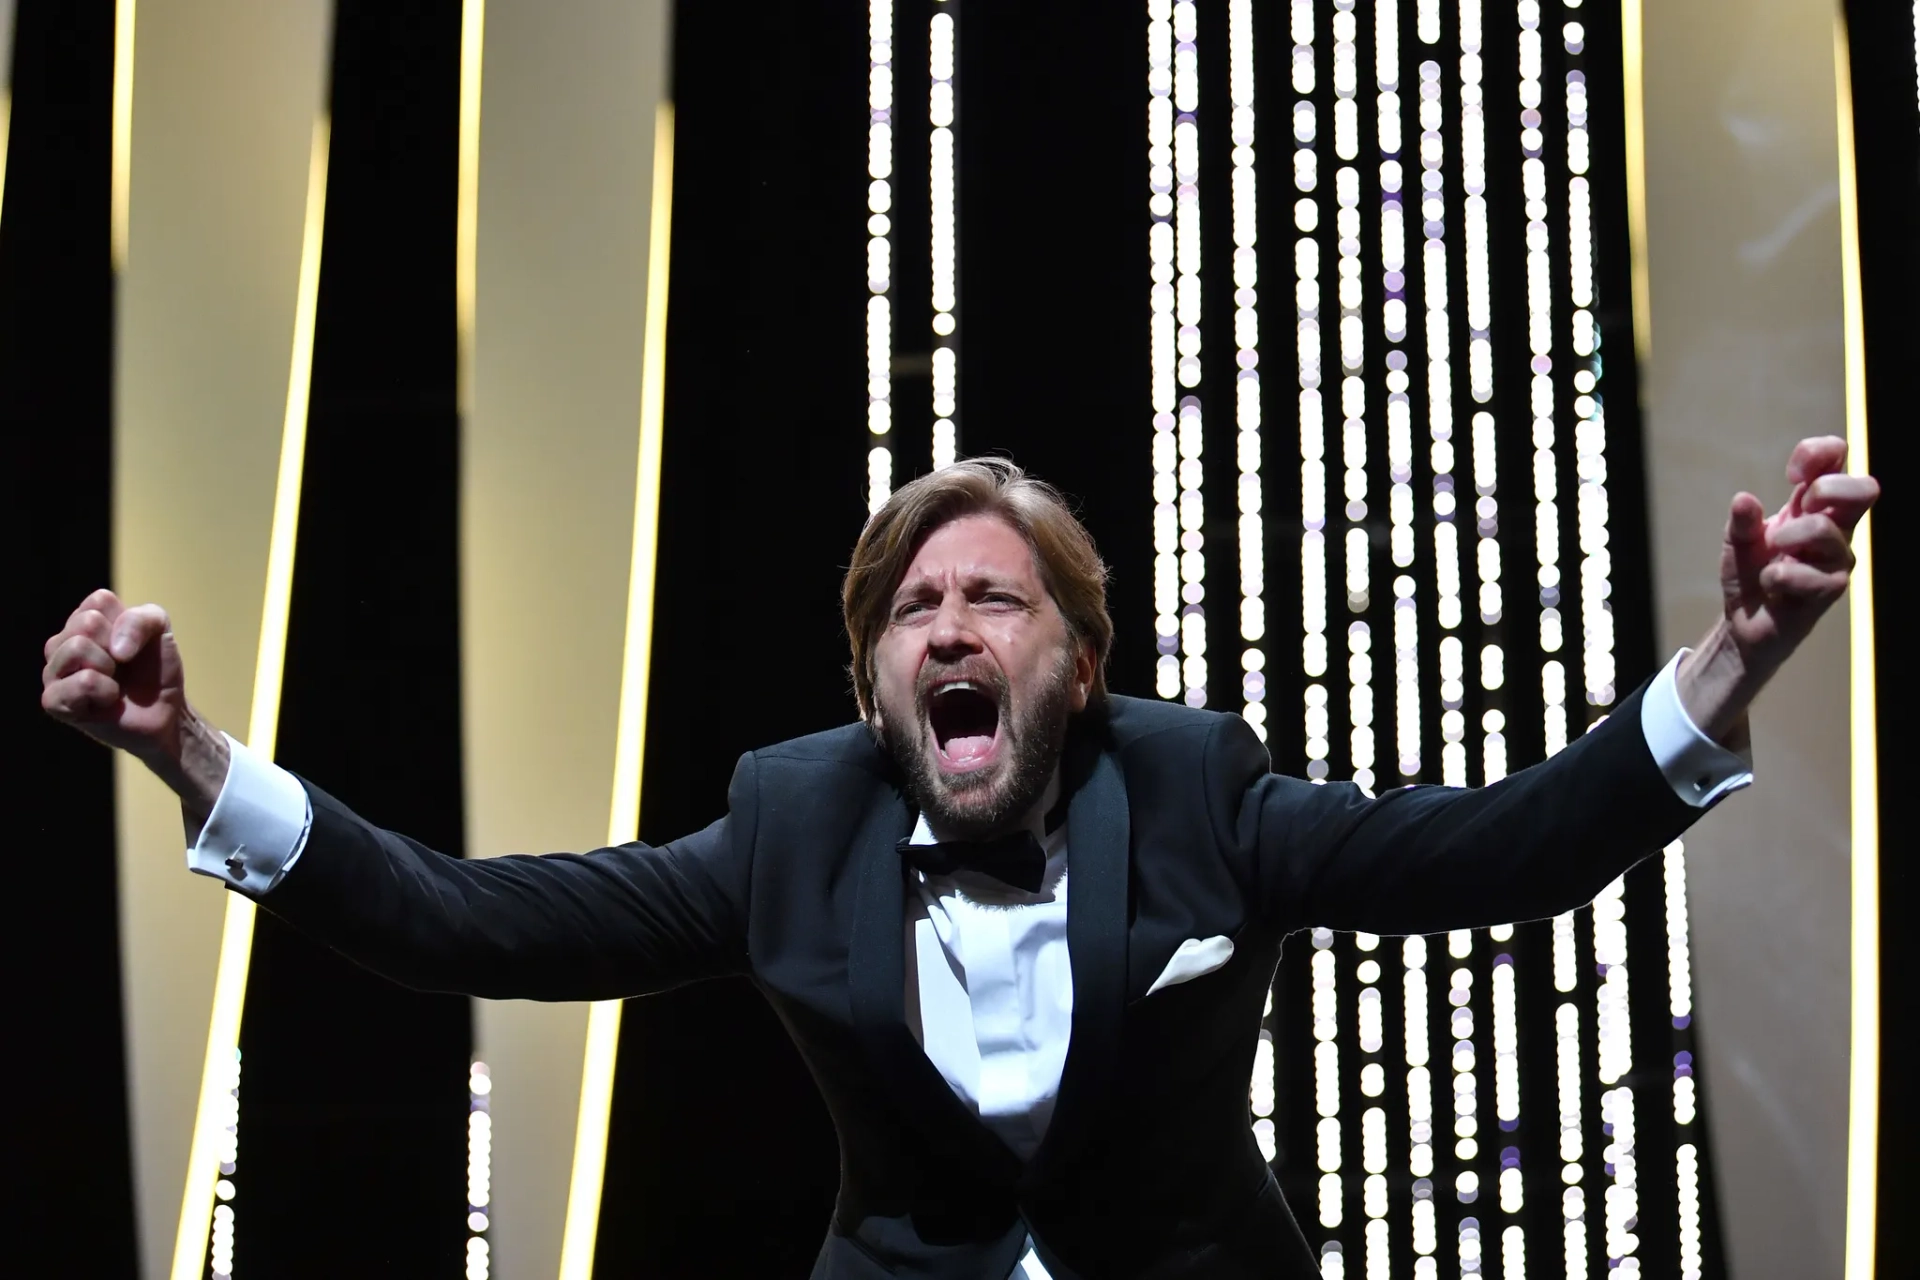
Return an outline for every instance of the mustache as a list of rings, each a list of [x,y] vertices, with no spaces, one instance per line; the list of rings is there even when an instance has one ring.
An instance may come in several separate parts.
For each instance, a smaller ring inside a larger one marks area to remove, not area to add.
[[[997,706],[1004,710],[1009,706],[1011,690],[1006,675],[990,662],[978,659],[970,659],[955,663],[937,663],[929,662],[922,667],[916,679],[916,701],[923,713],[929,705],[932,688],[939,683],[964,680],[992,689]]]

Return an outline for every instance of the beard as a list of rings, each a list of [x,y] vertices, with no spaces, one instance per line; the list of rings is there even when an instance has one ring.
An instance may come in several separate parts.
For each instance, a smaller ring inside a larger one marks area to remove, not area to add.
[[[942,838],[978,840],[1002,834],[1022,820],[1042,798],[1061,758],[1070,716],[1075,654],[1071,647],[1063,647],[1059,659],[1028,698],[1016,704],[1003,674],[980,663],[924,664],[918,678],[912,707],[882,707],[882,743],[903,771],[908,796]],[[988,768],[956,773],[940,768],[929,711],[929,690],[937,680],[966,679],[994,688],[1003,752]]]

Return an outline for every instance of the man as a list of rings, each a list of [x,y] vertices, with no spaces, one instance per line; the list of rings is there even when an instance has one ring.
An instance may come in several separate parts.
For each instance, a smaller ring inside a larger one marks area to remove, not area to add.
[[[1592,731],[1550,760],[1481,790],[1411,787],[1371,798],[1349,783],[1320,786],[1272,774],[1262,744],[1238,717],[1106,694],[1105,565],[1055,492],[997,459],[958,463],[903,487],[866,524],[842,593],[861,722],[743,756],[723,819],[669,845],[460,862],[367,823],[319,788],[253,755],[193,714],[165,612],[95,592],[46,645],[43,704],[51,714],[141,758],[182,797],[192,869],[217,877],[361,963],[409,986],[495,998],[578,1000],[631,996],[718,974],[748,974],[784,1020],[823,1090],[841,1139],[842,1189],[814,1274],[819,1277],[1282,1277],[1315,1275],[1314,1260],[1253,1140],[1245,1101],[1260,1013],[1285,934],[1305,926],[1412,934],[1544,916],[1574,908],[1751,777],[1741,747],[1746,704],[1848,583],[1850,531],[1878,494],[1872,479],[1843,475],[1844,443],[1817,438],[1794,450],[1791,499],[1770,519],[1750,494],[1734,499],[1722,554],[1725,618]]]

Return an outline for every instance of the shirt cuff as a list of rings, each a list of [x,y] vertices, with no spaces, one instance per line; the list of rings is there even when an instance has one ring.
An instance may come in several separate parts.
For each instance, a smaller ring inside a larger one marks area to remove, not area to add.
[[[1690,806],[1704,809],[1753,782],[1751,746],[1743,721],[1732,734],[1732,747],[1723,745],[1705,735],[1686,712],[1678,693],[1676,675],[1679,664],[1691,651],[1683,647],[1655,677],[1641,703],[1641,725],[1648,747],[1675,795]]]
[[[225,734],[230,754],[229,770],[215,805],[195,844],[186,853],[190,871],[220,879],[253,897],[269,892],[286,875],[304,848],[312,819],[311,802],[303,786],[293,775]]]

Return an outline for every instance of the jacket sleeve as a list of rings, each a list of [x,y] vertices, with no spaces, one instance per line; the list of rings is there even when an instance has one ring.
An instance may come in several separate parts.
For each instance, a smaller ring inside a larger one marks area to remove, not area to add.
[[[728,815],[691,836],[657,847],[634,843],[579,854],[515,855],[465,861],[438,853],[403,835],[376,827],[303,778],[314,808],[311,832],[299,862],[258,904],[367,968],[410,988],[499,999],[598,1000],[655,992],[701,978],[743,972],[747,967],[747,895],[756,823],[755,769],[751,756],[743,756],[731,781]]]
[[[1622,702],[1607,720],[1553,757],[1477,790],[1418,784],[1369,797],[1352,783],[1315,784],[1271,773],[1265,748],[1238,717],[1227,717],[1208,746],[1209,787],[1233,816],[1230,838],[1251,859],[1261,910],[1287,930],[1312,926],[1395,935],[1434,932],[1546,917],[1586,904],[1613,879],[1681,834],[1703,811],[1678,798],[1653,758],[1640,726],[1641,689]]]

